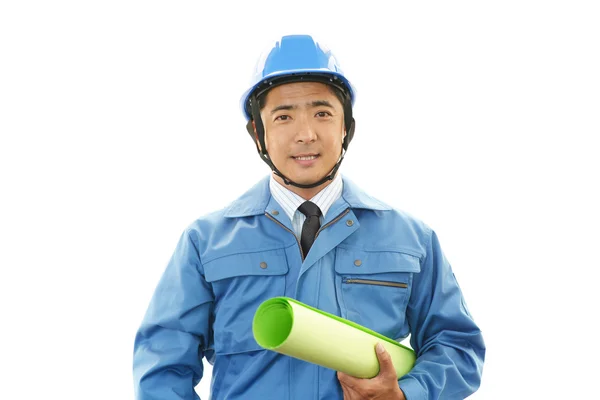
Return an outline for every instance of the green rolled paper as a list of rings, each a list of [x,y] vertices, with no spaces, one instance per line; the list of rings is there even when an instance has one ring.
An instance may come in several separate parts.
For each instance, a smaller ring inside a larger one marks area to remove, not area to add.
[[[409,372],[415,364],[416,356],[413,350],[389,338],[356,323],[312,307],[288,297],[275,297],[263,302],[256,311],[253,321],[253,332],[255,340],[263,348],[342,372],[358,378],[374,378],[379,372],[379,364],[375,351],[376,342],[381,342],[391,356],[398,379]]]

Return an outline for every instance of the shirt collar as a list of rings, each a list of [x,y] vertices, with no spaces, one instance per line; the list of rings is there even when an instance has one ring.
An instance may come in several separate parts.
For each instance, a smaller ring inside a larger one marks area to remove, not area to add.
[[[283,209],[291,221],[295,213],[300,205],[304,203],[306,200],[278,182],[271,176],[269,183],[271,195]],[[337,174],[332,182],[310,199],[310,201],[317,205],[321,211],[324,218],[333,203],[341,196],[343,184],[340,174]]]
[[[231,218],[237,218],[264,214],[271,198],[270,185],[270,174],[262,179],[250,189],[227,207],[224,212],[224,217]],[[352,208],[367,209],[384,211],[391,210],[391,207],[380,201],[368,195],[349,179],[345,176],[341,176],[342,184],[342,191],[341,198]]]

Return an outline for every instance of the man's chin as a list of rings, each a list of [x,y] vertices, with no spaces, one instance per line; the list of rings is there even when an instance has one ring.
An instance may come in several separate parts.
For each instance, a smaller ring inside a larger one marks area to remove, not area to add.
[[[286,177],[288,179],[297,184],[304,185],[311,185],[316,183],[323,179],[325,175],[321,176],[317,175],[305,176],[291,175],[286,175],[286,174],[282,172]],[[279,177],[278,178],[283,182],[283,181],[284,180]],[[276,177],[278,176],[274,174],[275,178]]]

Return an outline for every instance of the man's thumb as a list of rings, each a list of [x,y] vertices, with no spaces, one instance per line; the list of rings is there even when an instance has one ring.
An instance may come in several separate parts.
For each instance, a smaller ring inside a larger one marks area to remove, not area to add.
[[[385,374],[396,375],[395,369],[390,355],[386,350],[382,344],[379,341],[376,346],[376,352],[380,367],[379,375]]]

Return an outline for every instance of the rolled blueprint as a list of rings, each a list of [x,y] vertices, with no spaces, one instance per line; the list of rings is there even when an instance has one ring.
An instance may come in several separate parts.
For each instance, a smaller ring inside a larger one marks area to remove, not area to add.
[[[381,342],[391,356],[398,379],[409,372],[417,359],[413,350],[395,341],[367,328],[353,322],[312,307],[288,297],[275,297],[263,302],[256,311],[253,321],[253,332],[255,340],[263,348],[342,372],[358,378],[374,378],[379,372],[379,364],[375,351],[376,342]]]

